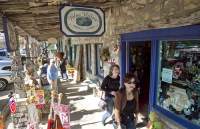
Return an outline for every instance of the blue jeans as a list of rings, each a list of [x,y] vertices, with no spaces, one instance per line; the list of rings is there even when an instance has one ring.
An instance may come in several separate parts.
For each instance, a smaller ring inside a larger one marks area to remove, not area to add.
[[[106,99],[107,105],[105,112],[102,117],[102,121],[104,125],[106,120],[106,119],[110,117],[112,114],[114,106],[114,97],[106,96],[105,101]]]
[[[136,129],[134,120],[130,119],[127,120],[129,121],[125,124],[126,128],[127,129]]]
[[[126,120],[126,123],[121,122],[123,123],[121,123],[122,129],[136,129],[136,127],[134,122],[135,121],[129,118]],[[117,129],[117,126],[115,122],[113,122],[113,125],[114,129]],[[123,121],[123,120],[122,119],[122,121]]]

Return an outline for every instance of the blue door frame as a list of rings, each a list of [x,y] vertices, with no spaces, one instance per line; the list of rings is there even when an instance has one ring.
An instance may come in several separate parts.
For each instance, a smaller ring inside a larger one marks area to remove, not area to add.
[[[120,52],[120,74],[121,78],[120,82],[121,86],[123,85],[123,81],[122,81],[127,71],[128,57],[128,48],[130,41],[151,41],[151,64],[150,79],[149,108],[150,111],[154,110],[155,111],[160,113],[168,118],[189,129],[196,129],[200,128],[200,126],[194,124],[189,121],[182,118],[162,108],[157,105],[156,104],[158,80],[158,76],[159,56],[159,41],[162,40],[183,40],[196,39],[200,39],[200,25],[191,25],[189,26],[185,26],[172,28],[160,29],[155,29],[142,31],[138,32],[126,33],[121,35]],[[131,43],[135,43],[133,42],[131,42]]]

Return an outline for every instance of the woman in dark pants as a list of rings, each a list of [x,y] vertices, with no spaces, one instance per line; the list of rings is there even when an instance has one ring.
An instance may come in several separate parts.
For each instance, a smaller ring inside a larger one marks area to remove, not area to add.
[[[101,90],[105,91],[105,101],[107,102],[107,106],[105,112],[102,117],[102,121],[103,125],[107,124],[105,123],[106,119],[110,117],[112,114],[114,106],[114,100],[116,92],[119,90],[120,86],[119,68],[119,66],[115,64],[110,67],[110,70],[109,75],[107,75],[103,81],[101,86]]]
[[[66,59],[64,57],[61,61],[60,66],[60,70],[62,79],[68,79],[66,66],[67,62],[66,64]]]
[[[125,77],[124,80],[124,88],[119,90],[116,94],[115,101],[115,119],[114,128],[117,129],[136,129],[135,124],[137,120],[137,116],[139,108],[138,91],[138,90],[136,87],[136,79],[133,75],[128,73]]]

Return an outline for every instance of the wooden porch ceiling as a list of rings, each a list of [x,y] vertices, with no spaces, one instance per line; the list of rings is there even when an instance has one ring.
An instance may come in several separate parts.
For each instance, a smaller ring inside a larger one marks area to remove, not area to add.
[[[61,36],[62,34],[60,31],[59,10],[60,6],[63,4],[72,4],[89,6],[100,7],[105,10],[111,7],[115,6],[119,6],[122,2],[127,0],[0,0],[0,14],[5,15],[17,26],[17,30],[20,35],[25,35],[30,34],[31,36],[36,38],[37,40],[42,41],[47,40],[47,39],[52,37],[57,38]],[[0,30],[2,30],[2,22],[0,22]]]

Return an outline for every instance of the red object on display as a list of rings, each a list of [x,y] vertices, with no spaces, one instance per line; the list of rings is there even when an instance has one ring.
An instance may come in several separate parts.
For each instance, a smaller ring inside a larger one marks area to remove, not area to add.
[[[9,101],[9,106],[11,113],[16,113],[16,103],[13,97],[11,97]]]
[[[54,121],[53,119],[49,119],[48,122],[47,129],[53,129]]]

